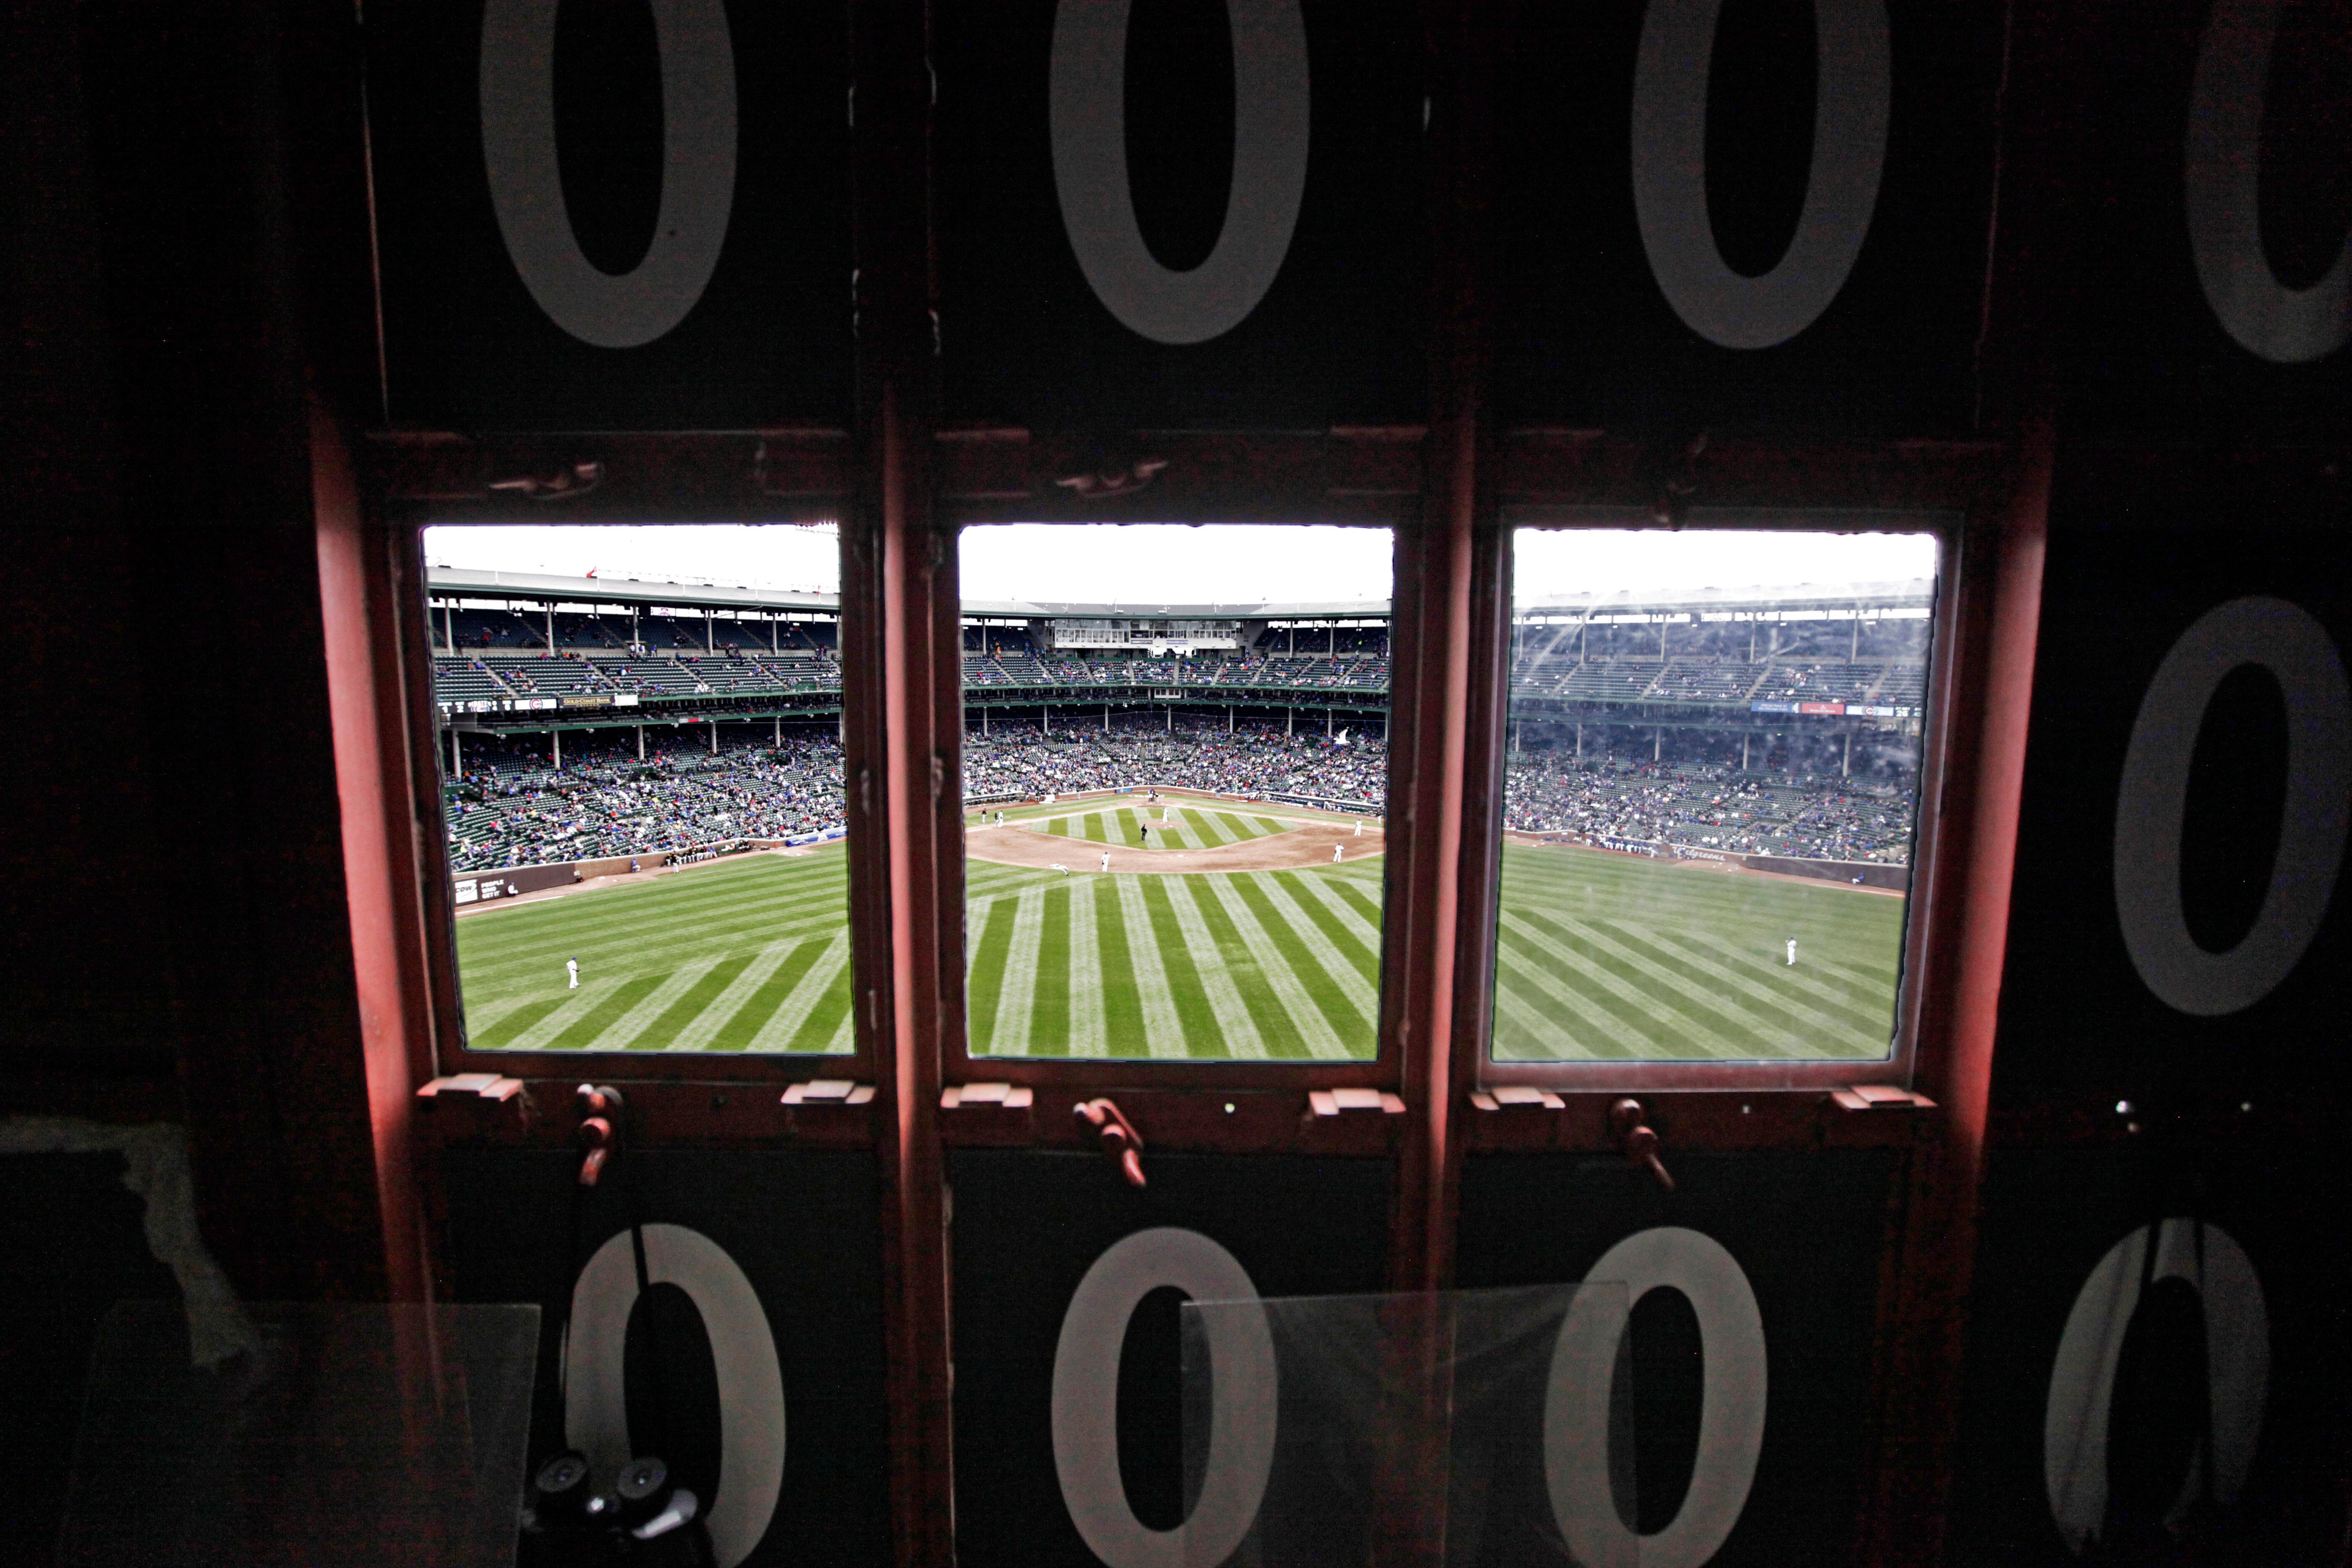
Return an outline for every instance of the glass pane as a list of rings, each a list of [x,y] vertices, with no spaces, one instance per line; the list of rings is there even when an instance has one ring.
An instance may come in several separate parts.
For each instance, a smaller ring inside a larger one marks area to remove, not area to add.
[[[1493,1055],[1501,1061],[1885,1059],[1891,1052],[1911,869],[1937,556],[1933,534],[1519,529],[1514,538],[1514,621]]]
[[[1381,921],[1391,539],[1385,531],[1318,527],[1013,525],[968,528],[962,537],[970,1050],[974,1055],[1173,1059],[1370,1059],[1376,1052]]]
[[[430,618],[460,984],[470,1047],[479,1050],[848,1053],[853,1047],[842,763],[838,540],[831,524],[814,527],[439,527],[426,530]]]
[[[1181,1307],[1185,1511],[1171,1557],[1192,1568],[1243,1563],[1257,1568],[1412,1563],[1486,1568],[1633,1568],[1641,1553],[1633,1491],[1639,1439],[1624,1284],[1592,1282],[1486,1291],[1185,1303]],[[1129,1527],[1131,1520],[1108,1510],[1081,1525],[1107,1537]]]
[[[294,1563],[502,1568],[515,1561],[540,1327],[537,1305],[248,1304],[256,1346],[213,1368],[192,1364],[185,1312],[178,1301],[120,1301],[99,1328],[57,1560],[74,1568],[142,1568],[145,1565]]]

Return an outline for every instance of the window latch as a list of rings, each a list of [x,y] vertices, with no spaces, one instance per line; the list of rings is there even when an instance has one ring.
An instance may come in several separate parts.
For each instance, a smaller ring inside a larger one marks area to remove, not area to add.
[[[578,1176],[578,1184],[594,1187],[616,1149],[623,1101],[620,1092],[612,1087],[582,1084],[576,1092],[575,1102],[583,1117],[574,1136],[585,1151]]]
[[[1129,1184],[1139,1188],[1147,1184],[1139,1156],[1144,1141],[1114,1102],[1106,1097],[1078,1103],[1074,1109],[1076,1114],[1097,1128],[1104,1148],[1114,1154],[1121,1171]]]
[[[1630,1160],[1635,1164],[1644,1166],[1665,1192],[1674,1192],[1675,1184],[1660,1158],[1660,1141],[1658,1133],[1645,1122],[1643,1108],[1637,1100],[1628,1098],[1615,1101],[1611,1110],[1611,1121]]]

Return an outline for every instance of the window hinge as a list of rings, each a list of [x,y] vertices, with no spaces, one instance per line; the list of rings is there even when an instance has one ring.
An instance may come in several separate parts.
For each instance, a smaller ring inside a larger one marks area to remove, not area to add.
[[[1831,1092],[1832,1100],[1843,1109],[1853,1111],[1921,1110],[1935,1110],[1935,1100],[1913,1091],[1885,1085],[1863,1085],[1851,1088],[1833,1089]]]
[[[1326,1090],[1312,1090],[1308,1095],[1310,1112],[1315,1117],[1331,1117],[1352,1111],[1370,1111],[1402,1115],[1407,1108],[1403,1100],[1393,1093],[1365,1088],[1349,1088]]]
[[[789,1086],[780,1098],[780,1103],[791,1106],[834,1104],[838,1105],[862,1105],[872,1101],[876,1092],[874,1084],[839,1079],[812,1079]]]
[[[973,1108],[985,1106],[1021,1110],[1034,1104],[1034,1092],[1030,1088],[1002,1082],[980,1082],[961,1085],[949,1085],[942,1089],[940,1103],[941,1109]]]

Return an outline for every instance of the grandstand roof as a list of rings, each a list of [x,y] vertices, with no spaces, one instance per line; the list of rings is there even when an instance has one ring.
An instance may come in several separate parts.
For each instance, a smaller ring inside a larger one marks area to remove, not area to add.
[[[1752,608],[1833,607],[1852,609],[1916,606],[1932,604],[1935,584],[1931,578],[1822,584],[1757,585],[1563,595],[1520,600],[1513,607],[1519,614],[1565,611],[1721,610]]]
[[[710,584],[642,582],[625,578],[578,577],[434,565],[428,569],[428,591],[438,595],[505,600],[542,600],[562,603],[587,603],[838,612],[838,595]]]
[[[427,575],[431,593],[457,597],[730,609],[838,613],[838,595],[695,584],[659,583],[433,566]],[[1761,585],[1558,595],[1522,601],[1514,606],[1517,614],[1569,611],[1622,612],[1815,606],[1856,609],[1926,605],[1933,601],[1934,581],[1920,578],[1861,584]],[[1033,602],[966,600],[963,614],[1008,618],[1154,617],[1237,620],[1385,617],[1391,601],[1193,604]]]
[[[428,589],[436,595],[491,599],[774,610],[839,611],[838,595],[694,584],[653,583],[624,578],[578,577],[435,565],[428,569]],[[1038,619],[1059,617],[1156,617],[1234,619],[1387,616],[1391,602],[1384,600],[1283,604],[1259,602],[1195,605],[1134,603],[1095,604],[1014,601],[964,601],[965,615]]]

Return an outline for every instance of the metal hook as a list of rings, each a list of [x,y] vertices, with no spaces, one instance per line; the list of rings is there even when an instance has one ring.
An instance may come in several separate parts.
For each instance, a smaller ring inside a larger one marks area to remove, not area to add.
[[[1144,1140],[1115,1104],[1106,1097],[1078,1103],[1074,1112],[1098,1128],[1105,1148],[1116,1153],[1122,1173],[1131,1184],[1139,1188],[1147,1184],[1139,1156]]]
[[[1643,1109],[1637,1100],[1627,1098],[1613,1103],[1611,1111],[1611,1121],[1631,1161],[1646,1168],[1664,1191],[1672,1193],[1676,1184],[1660,1157],[1660,1140],[1656,1131],[1645,1124]]]

